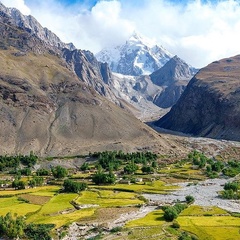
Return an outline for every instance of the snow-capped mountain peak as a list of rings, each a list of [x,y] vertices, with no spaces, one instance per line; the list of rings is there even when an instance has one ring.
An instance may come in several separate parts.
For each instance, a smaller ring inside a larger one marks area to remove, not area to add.
[[[106,48],[96,54],[97,59],[102,62],[107,62],[109,65],[112,71],[126,75],[130,75],[134,76],[150,74],[160,68],[174,56],[170,53],[167,50],[160,46],[156,45],[156,43],[152,40],[142,36],[138,33],[134,32],[130,37],[124,44],[116,46],[112,48]]]

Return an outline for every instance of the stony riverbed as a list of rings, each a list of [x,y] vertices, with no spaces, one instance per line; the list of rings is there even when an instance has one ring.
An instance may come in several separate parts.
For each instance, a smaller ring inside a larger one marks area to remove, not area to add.
[[[195,200],[194,204],[201,206],[217,206],[228,211],[235,212],[240,212],[240,200],[228,200],[222,199],[218,196],[218,192],[222,190],[225,183],[233,180],[231,179],[210,179],[196,183],[190,183],[188,182],[176,184],[181,187],[179,190],[174,191],[167,195],[153,194],[144,194],[143,196],[149,200],[153,202],[158,202],[161,204],[170,204],[178,200],[183,201],[185,200],[185,196],[189,195],[194,196]]]

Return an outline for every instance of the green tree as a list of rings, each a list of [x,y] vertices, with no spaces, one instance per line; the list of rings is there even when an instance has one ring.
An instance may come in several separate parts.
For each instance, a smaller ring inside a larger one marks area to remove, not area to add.
[[[188,194],[185,198],[185,199],[187,203],[188,204],[192,204],[195,200],[193,196],[189,195]]]
[[[131,163],[127,164],[124,168],[124,172],[128,174],[133,174],[138,168],[138,167],[134,162],[133,160]]]
[[[164,211],[164,219],[167,221],[172,221],[178,217],[178,215],[177,210],[173,207],[167,207]]]
[[[146,166],[146,165],[141,168],[141,169],[143,173],[148,173],[146,174],[153,173],[154,173],[154,168],[150,166]]]
[[[89,170],[89,164],[85,162],[86,163],[82,163],[84,164],[80,167],[80,170],[84,171]]]
[[[0,236],[5,236],[11,239],[24,236],[24,231],[25,223],[23,217],[18,217],[18,216],[15,218],[12,217],[11,213],[8,213],[4,216],[0,216]]]
[[[87,184],[83,182],[78,182],[67,179],[68,180],[65,180],[63,184],[64,190],[65,192],[69,192],[78,193],[81,191],[85,190],[87,188]]]
[[[25,234],[27,237],[27,239],[38,240],[51,240],[52,238],[50,234],[51,229],[55,227],[54,226],[53,224],[28,224],[25,230]]]
[[[114,175],[110,170],[108,174],[103,172],[101,168],[100,167],[97,173],[93,175],[92,180],[94,183],[98,185],[103,184],[111,184],[115,183],[116,179],[115,175]]]
[[[55,166],[57,167],[53,167],[51,170],[54,177],[60,179],[65,177],[69,174],[68,173],[67,169],[64,168],[60,166]]]
[[[21,189],[25,189],[25,183],[23,181],[15,180],[12,182],[12,187],[19,190]]]
[[[36,175],[39,176],[46,176],[50,175],[50,174],[49,170],[45,169],[41,168],[43,169],[39,169],[36,171]]]

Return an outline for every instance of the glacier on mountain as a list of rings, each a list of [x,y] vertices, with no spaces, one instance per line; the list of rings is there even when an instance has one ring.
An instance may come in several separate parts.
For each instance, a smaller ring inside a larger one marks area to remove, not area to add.
[[[161,46],[156,45],[153,41],[138,34],[134,33],[124,44],[120,45],[110,48],[106,48],[96,54],[96,58],[101,62],[105,62],[109,64],[111,70],[114,72],[126,75],[137,76],[144,75],[148,75],[162,67],[166,63],[174,56],[165,49]]]

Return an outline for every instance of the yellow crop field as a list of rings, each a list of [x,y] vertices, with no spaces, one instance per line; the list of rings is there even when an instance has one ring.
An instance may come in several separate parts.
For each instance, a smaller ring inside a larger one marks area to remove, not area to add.
[[[79,204],[96,204],[100,206],[101,207],[115,207],[120,206],[133,205],[142,204],[143,202],[136,197],[135,193],[114,193],[114,191],[104,190],[100,190],[102,191],[85,191],[81,193],[81,194],[76,201]]]
[[[240,238],[239,225],[240,227],[240,218],[238,218],[230,216],[178,216],[177,220],[181,227],[181,229],[191,232],[195,234],[202,240],[239,240]]]
[[[131,221],[129,221],[126,225],[127,228],[134,227],[145,226],[143,227],[150,226],[159,226],[165,223],[165,221],[163,217],[163,211],[161,210],[156,210],[146,215],[145,217]]]
[[[180,215],[181,216],[203,216],[220,215],[230,215],[227,211],[217,207],[211,206],[213,207],[203,207],[195,205],[192,205],[184,210]]]
[[[49,216],[43,215],[38,217],[34,222],[40,224],[40,223],[45,224],[52,223],[50,224],[55,224],[55,228],[58,228],[66,224],[73,223],[71,222],[76,222],[82,218],[89,217],[93,215],[95,211],[95,209],[89,208],[90,209],[74,210],[73,212],[61,214],[54,216]],[[28,218],[28,222],[30,222],[30,221]]]
[[[26,203],[25,202],[19,201],[17,197],[13,197],[9,198],[0,198],[0,215],[4,216],[5,215],[9,212],[13,213],[11,214],[15,214],[15,213],[20,216],[21,215],[23,216],[29,213],[35,212],[40,209],[40,206],[38,205]]]
[[[142,183],[130,184],[131,185],[125,184],[118,184],[106,186],[96,187],[94,188],[104,189],[108,189],[121,190],[132,191],[138,193],[158,193],[163,194],[167,192],[178,188],[177,186],[173,186],[167,185],[162,181],[157,180],[157,181],[150,182],[146,183]]]
[[[0,196],[5,196],[14,195],[12,196],[16,195],[28,193],[40,195],[45,193],[51,195],[49,196],[53,196],[60,188],[56,186],[41,186],[43,187],[32,188],[20,190],[1,190],[0,192]],[[47,196],[49,195],[45,195],[43,196]]]

